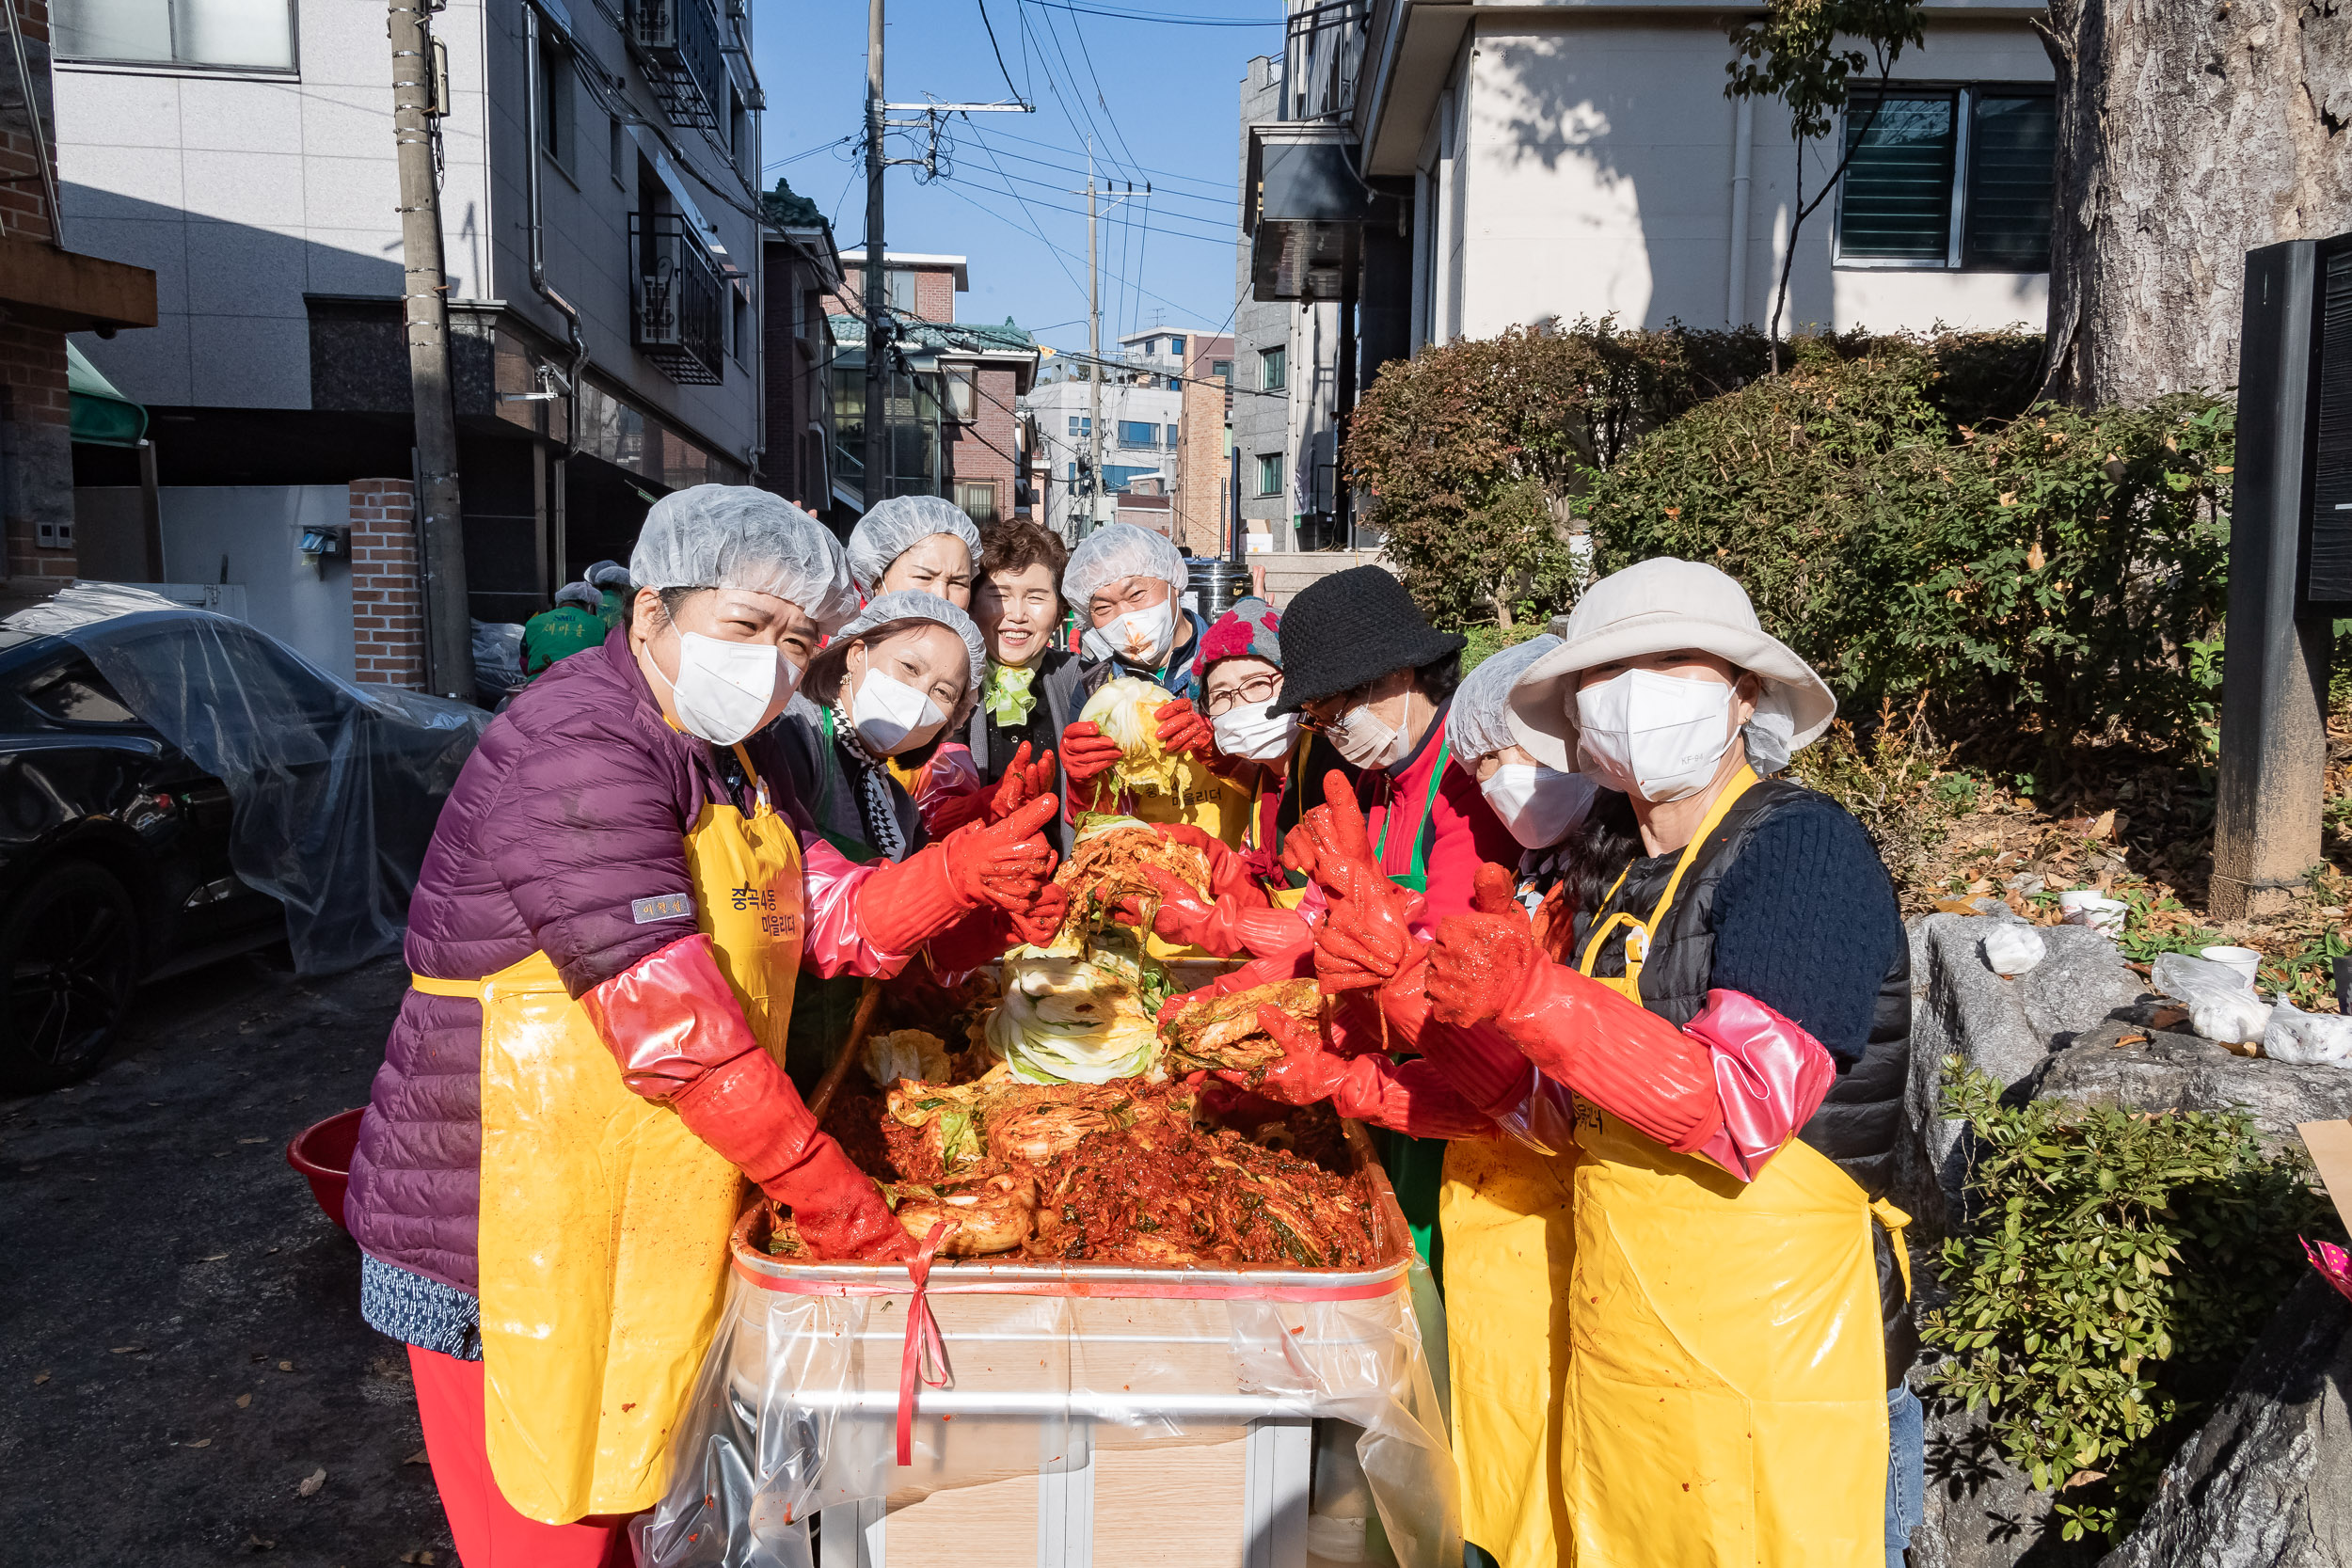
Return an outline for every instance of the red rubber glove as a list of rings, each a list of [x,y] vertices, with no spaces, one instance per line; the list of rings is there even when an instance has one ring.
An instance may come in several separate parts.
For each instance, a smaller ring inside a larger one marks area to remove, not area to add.
[[[1205,987],[1169,998],[1155,1014],[1157,1023],[1168,1023],[1186,1005],[1282,981],[1311,977],[1311,949],[1303,949],[1293,954],[1270,956],[1253,960],[1219,976]]]
[[[1142,867],[1160,895],[1151,919],[1151,928],[1166,942],[1196,947],[1219,957],[1232,957],[1244,952],[1256,958],[1304,954],[1311,947],[1311,932],[1295,911],[1274,909],[1261,898],[1253,904],[1229,894],[1211,903],[1173,875],[1154,864]],[[1119,899],[1113,913],[1123,922],[1140,927],[1144,923],[1145,897],[1130,894]]]
[[[1303,1029],[1279,1008],[1269,1006],[1260,1007],[1259,1023],[1282,1048],[1284,1059],[1264,1070],[1253,1084],[1247,1073],[1224,1069],[1216,1075],[1263,1097],[1294,1106],[1328,1101],[1337,1115],[1416,1136],[1452,1138],[1491,1135],[1494,1127],[1428,1063],[1417,1061],[1399,1065],[1375,1052],[1343,1057],[1327,1051],[1319,1035]]]
[[[857,887],[856,919],[865,941],[889,954],[910,953],[983,903],[1026,914],[1051,874],[1056,857],[1039,832],[1059,807],[1052,797],[1040,797],[1001,823],[971,823],[902,862],[879,867]]]
[[[1098,726],[1089,721],[1080,721],[1071,724],[1062,732],[1060,748],[1063,768],[1073,785],[1089,782],[1109,771],[1120,759],[1122,752],[1118,742],[1104,735]]]
[[[1310,811],[1286,842],[1285,863],[1317,879],[1329,896],[1328,913],[1315,930],[1317,974],[1327,992],[1381,986],[1399,973],[1418,942],[1409,927],[1426,907],[1422,897],[1396,885],[1381,871],[1366,832],[1364,816],[1343,775],[1334,769],[1327,776],[1325,803]]]
[[[991,794],[983,787],[946,796],[935,802],[924,816],[925,829],[935,838],[941,838],[967,824],[984,818]]]
[[[768,1196],[791,1208],[803,1238],[821,1259],[902,1259],[914,1249],[875,1186],[820,1130],[785,1071],[751,1032],[737,998],[711,954],[707,935],[699,933],[666,946],[587,992],[580,1001],[633,1092],[674,1109],[687,1128],[754,1180]]]
[[[1202,756],[1212,753],[1214,747],[1213,727],[1205,717],[1200,714],[1189,699],[1176,698],[1155,710],[1155,737],[1166,749],[1191,756]]]
[[[1154,832],[1170,841],[1197,849],[1206,858],[1210,873],[1208,894],[1212,899],[1230,895],[1262,907],[1270,903],[1265,890],[1245,860],[1221,841],[1196,826],[1185,823],[1152,824]]]
[[[1037,898],[1025,911],[1007,911],[1006,917],[1021,942],[1037,946],[1048,946],[1068,915],[1070,899],[1067,888],[1050,881],[1041,889]]]
[[[1476,875],[1473,913],[1444,919],[1430,954],[1425,987],[1433,1018],[1458,1030],[1492,1018],[1508,1039],[1545,1073],[1676,1152],[1695,1152],[1721,1130],[1724,1118],[1711,1053],[1706,1044],[1599,982],[1542,956],[1523,911],[1497,908],[1508,873],[1487,864]]]
[[[1055,776],[1056,756],[1050,747],[1033,761],[1029,742],[1022,741],[1011,762],[993,792],[986,793],[986,819],[992,823],[1004,821],[1031,800],[1052,789]]]

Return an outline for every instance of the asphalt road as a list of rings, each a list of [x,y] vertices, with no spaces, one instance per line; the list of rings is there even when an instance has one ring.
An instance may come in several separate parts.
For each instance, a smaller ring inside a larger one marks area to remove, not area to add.
[[[234,1562],[345,1568],[455,1561],[422,1449],[404,1351],[358,1317],[358,1252],[283,1159],[288,1138],[323,1117],[363,1102],[406,976],[395,958],[322,981],[296,978],[279,948],[149,989],[110,1063],[87,1083],[42,1096],[0,1101],[0,1565],[32,1568],[166,1568]]]

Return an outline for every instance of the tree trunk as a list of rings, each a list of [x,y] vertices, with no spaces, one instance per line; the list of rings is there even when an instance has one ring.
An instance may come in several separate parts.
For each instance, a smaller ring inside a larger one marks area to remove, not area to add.
[[[2326,237],[2352,228],[2352,0],[2051,0],[2047,26],[2037,24],[2057,70],[2057,156],[2045,393],[2084,406],[2143,402],[2166,391],[2227,388],[2236,378],[2245,251],[2282,240]]]

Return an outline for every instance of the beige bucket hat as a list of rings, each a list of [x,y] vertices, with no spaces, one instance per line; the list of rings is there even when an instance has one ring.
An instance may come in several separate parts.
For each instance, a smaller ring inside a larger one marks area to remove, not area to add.
[[[1544,765],[1562,770],[1576,769],[1576,691],[1581,673],[1613,661],[1689,647],[1711,653],[1767,682],[1756,722],[1786,721],[1788,751],[1801,750],[1826,730],[1836,714],[1836,699],[1820,676],[1786,645],[1763,631],[1745,590],[1732,578],[1708,564],[1659,557],[1618,571],[1590,587],[1557,629],[1563,643],[1523,670],[1510,693],[1508,725],[1521,745]]]

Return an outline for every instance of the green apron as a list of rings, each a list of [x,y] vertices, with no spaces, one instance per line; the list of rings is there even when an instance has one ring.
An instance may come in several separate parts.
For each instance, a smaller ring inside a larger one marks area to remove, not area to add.
[[[848,1037],[864,986],[862,977],[847,974],[825,977],[804,973],[798,981],[787,1028],[785,1066],[804,1098],[812,1094],[827,1070],[838,1043]],[[834,716],[829,705],[820,713],[823,752],[818,765],[819,793],[812,812],[818,836],[854,864],[868,864],[882,858],[881,851],[866,840],[824,830],[832,794],[832,768],[824,765],[834,744]]]
[[[1392,1187],[1419,1251],[1441,1288],[1443,1280],[1443,1244],[1438,1224],[1438,1203],[1447,1140],[1439,1138],[1419,1138],[1382,1130],[1375,1134]],[[1436,798],[1450,754],[1450,741],[1442,743],[1417,820],[1408,871],[1390,876],[1391,882],[1408,891],[1425,895],[1427,888],[1426,852],[1423,842]],[[1396,815],[1392,800],[1375,852],[1378,862],[1385,865],[1388,835]]]

